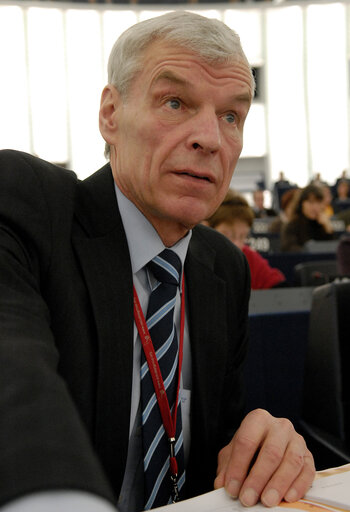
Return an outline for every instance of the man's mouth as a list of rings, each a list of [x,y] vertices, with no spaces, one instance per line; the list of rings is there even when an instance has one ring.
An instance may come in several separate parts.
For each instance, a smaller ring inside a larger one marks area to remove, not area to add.
[[[180,172],[177,174],[184,175],[189,176],[189,177],[198,179],[207,181],[207,182],[211,183],[212,181],[208,176],[202,175],[197,174],[186,171],[182,171],[184,172]]]

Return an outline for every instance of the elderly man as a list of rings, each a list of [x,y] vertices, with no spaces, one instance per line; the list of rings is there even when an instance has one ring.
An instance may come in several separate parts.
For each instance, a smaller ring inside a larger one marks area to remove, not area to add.
[[[23,153],[8,151],[0,153],[1,200],[0,205],[0,441],[0,498],[3,511],[109,511],[117,509],[130,512],[152,508],[224,486],[229,494],[249,506],[260,500],[267,506],[298,499],[306,492],[314,477],[313,459],[303,440],[287,420],[273,418],[267,411],[253,411],[243,419],[243,394],[242,375],[247,339],[247,308],[250,284],[248,267],[244,255],[219,233],[198,224],[213,213],[225,196],[242,147],[244,123],[253,97],[254,83],[237,35],[222,23],[189,13],[175,12],[133,26],[122,35],[113,48],[109,63],[109,83],[102,92],[99,127],[111,162],[82,183],[70,172]]]

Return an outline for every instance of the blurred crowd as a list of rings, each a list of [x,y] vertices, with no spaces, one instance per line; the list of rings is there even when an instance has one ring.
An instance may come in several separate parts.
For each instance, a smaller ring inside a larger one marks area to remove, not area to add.
[[[344,248],[340,255],[346,274],[350,273],[350,255],[349,251],[350,237],[350,180],[345,169],[334,184],[329,184],[322,180],[318,173],[307,186],[301,188],[287,180],[282,172],[270,191],[265,191],[260,185],[251,195],[252,199],[249,203],[246,197],[231,189],[217,211],[206,222],[209,226],[221,232],[243,251],[250,266],[252,282],[252,289],[259,289],[286,286],[286,280],[283,274],[277,268],[272,268],[262,254],[251,246],[251,240],[250,236],[254,231],[256,224],[264,224],[266,234],[274,238],[277,242],[278,251],[282,253],[303,251],[310,241],[323,242],[340,241]],[[273,198],[270,205],[264,204],[267,193]]]
[[[308,240],[329,240],[337,236],[333,227],[335,225],[334,221],[339,221],[339,225],[344,228],[336,231],[350,231],[350,180],[347,175],[348,171],[344,170],[334,183],[330,184],[322,180],[321,175],[317,174],[304,189],[290,183],[281,172],[279,178],[275,183],[272,190],[272,208],[266,208],[264,204],[264,191],[260,189],[253,192],[253,203],[252,207],[256,218],[274,217],[268,227],[269,233],[277,233],[281,235],[281,251],[288,251],[301,250]]]

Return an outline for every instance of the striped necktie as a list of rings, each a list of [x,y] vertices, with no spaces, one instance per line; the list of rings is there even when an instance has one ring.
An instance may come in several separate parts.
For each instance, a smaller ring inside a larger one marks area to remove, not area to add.
[[[174,323],[174,310],[181,269],[181,261],[174,251],[166,249],[146,265],[158,282],[150,295],[146,319],[147,325],[158,361],[167,395],[170,408],[172,410],[176,397],[178,378],[178,357],[179,353],[176,329]],[[141,365],[141,396],[144,463],[145,501],[145,510],[165,505],[172,502],[172,487],[169,469],[169,442],[163,424],[147,362],[142,350]],[[179,403],[177,416],[175,453],[179,469],[178,474],[178,487],[180,491],[185,479],[181,411],[181,407]]]

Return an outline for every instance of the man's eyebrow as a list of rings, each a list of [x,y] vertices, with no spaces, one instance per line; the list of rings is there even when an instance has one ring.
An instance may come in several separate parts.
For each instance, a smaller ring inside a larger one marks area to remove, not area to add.
[[[242,103],[249,103],[249,105],[252,101],[252,96],[250,92],[249,93],[247,92],[248,93],[243,93],[236,96],[234,96],[233,100]]]
[[[189,84],[187,80],[180,77],[173,73],[172,71],[168,70],[164,70],[158,75],[153,79],[152,84],[153,85],[157,83],[162,80],[165,80],[173,83],[178,85],[185,86]]]

